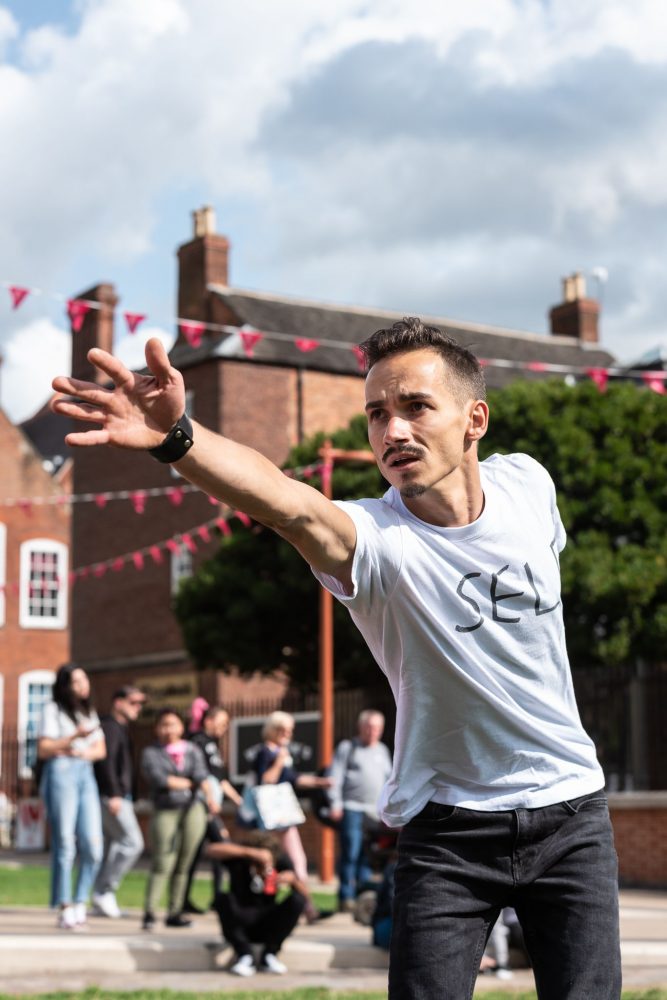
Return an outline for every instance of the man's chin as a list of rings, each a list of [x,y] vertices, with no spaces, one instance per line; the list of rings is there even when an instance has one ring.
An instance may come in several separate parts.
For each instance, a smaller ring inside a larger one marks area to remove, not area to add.
[[[427,487],[419,484],[414,484],[410,485],[407,485],[399,490],[401,497],[408,499],[416,498],[422,496],[426,491]]]

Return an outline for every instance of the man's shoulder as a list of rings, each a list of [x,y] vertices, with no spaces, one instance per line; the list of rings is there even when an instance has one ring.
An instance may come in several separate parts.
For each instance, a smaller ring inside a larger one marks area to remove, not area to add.
[[[518,452],[506,454],[495,453],[479,464],[483,477],[498,483],[508,482],[523,483],[540,481],[544,483],[551,483],[551,478],[546,468],[539,462],[531,456],[525,453]]]

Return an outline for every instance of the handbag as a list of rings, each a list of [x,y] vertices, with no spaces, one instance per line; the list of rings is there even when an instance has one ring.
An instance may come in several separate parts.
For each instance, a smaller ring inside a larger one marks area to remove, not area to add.
[[[288,782],[282,782],[277,784],[263,784],[255,785],[244,790],[242,810],[246,816],[253,809],[258,829],[270,831],[279,830],[303,824],[306,818],[297,798],[292,785]]]

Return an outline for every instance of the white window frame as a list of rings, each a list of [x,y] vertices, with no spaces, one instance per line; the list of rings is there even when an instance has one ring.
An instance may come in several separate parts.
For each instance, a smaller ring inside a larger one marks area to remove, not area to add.
[[[191,578],[193,574],[193,554],[182,542],[178,542],[180,551],[177,556],[176,552],[170,554],[170,593],[173,598],[178,593],[179,585],[181,580]],[[181,562],[184,558],[189,564],[189,572],[183,572],[181,569]]]
[[[0,628],[6,624],[6,599],[5,595],[6,575],[6,544],[7,532],[6,525],[0,522]]]
[[[63,543],[48,538],[31,538],[21,544],[20,551],[20,586],[19,609],[19,626],[28,629],[62,629],[67,627],[68,592],[68,547]],[[56,609],[57,613],[53,616],[39,616],[30,614],[30,579],[31,557],[36,552],[56,555],[57,560],[59,584]]]
[[[17,735],[20,749],[18,765],[19,776],[30,777],[33,771],[26,762],[26,748],[28,721],[29,695],[31,685],[53,685],[56,675],[55,671],[46,669],[35,669],[21,674],[18,679],[18,701],[17,724]]]
[[[4,678],[2,674],[0,674],[0,776],[2,773],[2,754],[3,740],[4,718]]]

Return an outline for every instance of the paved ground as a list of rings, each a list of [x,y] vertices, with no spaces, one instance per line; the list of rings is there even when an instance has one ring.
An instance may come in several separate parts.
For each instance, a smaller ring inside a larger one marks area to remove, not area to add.
[[[92,918],[86,931],[75,934],[56,931],[54,914],[41,908],[4,908],[0,910],[0,990],[9,993],[33,993],[56,989],[78,990],[92,985],[121,991],[140,988],[193,990],[223,993],[231,990],[261,988],[267,990],[312,986],[351,990],[386,990],[386,954],[370,946],[370,933],[346,915],[337,915],[312,927],[300,926],[281,954],[290,971],[285,977],[259,976],[243,981],[225,971],[231,952],[222,946],[216,919],[210,914],[198,918],[188,930],[171,930],[160,926],[152,935],[141,932],[139,912],[118,921]],[[621,926],[625,987],[667,987],[667,893],[627,891],[621,893]],[[493,977],[479,977],[476,995],[500,987],[520,991],[534,986],[530,969],[516,969],[513,981],[501,984]]]

